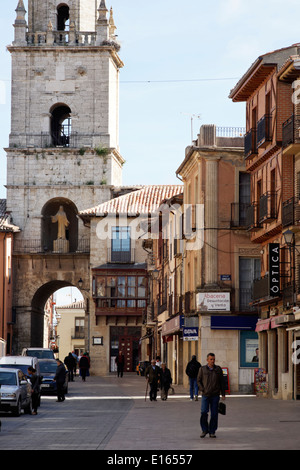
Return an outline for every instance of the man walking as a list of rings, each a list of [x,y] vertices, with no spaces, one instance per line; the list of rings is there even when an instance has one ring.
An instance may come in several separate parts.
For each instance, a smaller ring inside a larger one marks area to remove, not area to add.
[[[191,360],[187,365],[186,370],[186,374],[187,374],[189,378],[190,390],[190,400],[194,400],[193,399],[195,395],[195,401],[199,400],[198,399],[198,387],[197,380],[198,372],[201,366],[201,364],[197,361],[196,356],[197,355],[193,355]]]
[[[197,380],[199,390],[202,394],[200,424],[202,431],[201,438],[204,438],[208,433],[212,439],[216,437],[215,433],[218,426],[218,406],[220,398],[220,394],[222,395],[222,399],[225,400],[225,387],[222,370],[220,366],[215,365],[215,354],[210,352],[207,356],[207,364],[199,369]],[[208,421],[208,417],[209,409],[211,414],[209,424]]]
[[[157,365],[156,367],[156,362],[153,358],[150,365],[146,368],[145,375],[146,379],[150,385],[150,401],[157,401],[157,391],[158,385],[160,381],[160,369]]]
[[[60,402],[64,401],[65,399],[64,386],[67,372],[65,367],[63,363],[58,359],[56,359],[57,365],[56,373],[54,379],[52,380],[56,381],[57,391],[57,401]]]

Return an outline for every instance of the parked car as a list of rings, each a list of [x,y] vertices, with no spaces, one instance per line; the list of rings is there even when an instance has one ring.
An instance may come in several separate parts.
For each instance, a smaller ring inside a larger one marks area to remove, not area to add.
[[[28,375],[28,367],[31,366],[36,370],[36,373],[39,379],[40,383],[42,378],[41,376],[39,364],[39,360],[35,357],[21,356],[5,356],[1,358],[0,359],[0,370],[3,368],[11,368],[20,369],[27,378],[29,378]],[[40,396],[38,402],[40,406]]]
[[[40,371],[42,376],[41,387],[41,394],[56,394],[57,390],[56,382],[53,381],[57,368],[57,364],[56,360],[50,359],[40,359],[39,361]],[[66,376],[64,387],[64,393],[67,394],[68,392],[68,373]]]
[[[55,359],[54,352],[52,349],[48,348],[24,348],[22,351],[22,356],[26,356],[35,357],[39,359]]]
[[[31,414],[32,410],[32,390],[31,385],[26,378],[25,374],[20,369],[8,368],[2,368],[0,371],[0,394],[1,392],[0,407],[0,411],[11,411],[15,416],[20,416],[22,408],[25,413]]]

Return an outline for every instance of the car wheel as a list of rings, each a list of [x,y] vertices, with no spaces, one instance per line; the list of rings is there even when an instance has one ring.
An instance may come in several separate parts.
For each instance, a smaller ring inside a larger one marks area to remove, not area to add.
[[[18,401],[16,409],[15,407],[13,411],[14,416],[15,416],[19,417],[21,414],[21,410],[22,410],[21,406],[21,402],[19,399]]]

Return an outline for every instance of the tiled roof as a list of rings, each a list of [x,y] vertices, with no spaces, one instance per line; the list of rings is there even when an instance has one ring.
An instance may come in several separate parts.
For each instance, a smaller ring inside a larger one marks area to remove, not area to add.
[[[137,215],[138,214],[147,214],[155,212],[159,207],[163,201],[183,192],[183,185],[148,185],[150,186],[145,186],[140,189],[110,200],[92,208],[81,211],[79,215],[86,216],[96,216],[100,217],[110,213],[115,214]]]
[[[84,300],[80,300],[64,306],[56,306],[56,310],[61,309],[85,309],[85,302]]]

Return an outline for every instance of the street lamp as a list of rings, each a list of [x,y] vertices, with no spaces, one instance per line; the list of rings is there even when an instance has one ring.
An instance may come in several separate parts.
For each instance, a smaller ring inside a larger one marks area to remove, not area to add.
[[[294,241],[294,237],[295,237],[293,232],[292,231],[288,229],[287,231],[283,232],[284,240],[285,240],[285,244],[290,248],[292,245]]]

